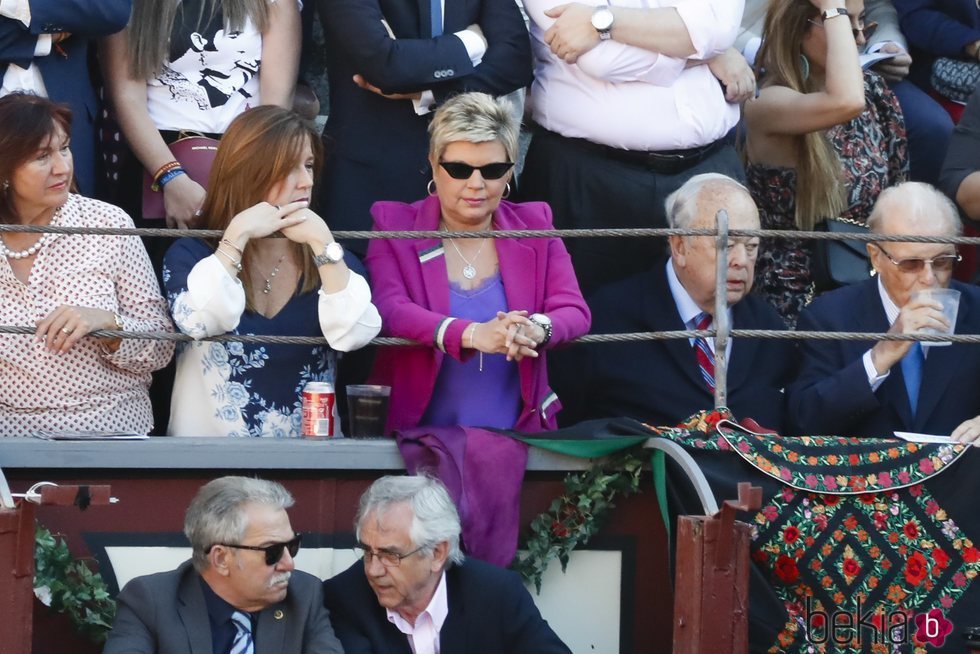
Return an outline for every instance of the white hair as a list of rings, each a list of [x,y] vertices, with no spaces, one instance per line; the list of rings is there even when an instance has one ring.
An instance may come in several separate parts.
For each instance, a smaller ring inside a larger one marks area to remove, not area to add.
[[[733,191],[739,191],[745,193],[751,200],[751,195],[746,187],[735,179],[719,173],[703,173],[690,178],[679,188],[668,196],[665,201],[665,212],[670,228],[689,229],[697,216],[697,201],[699,194],[707,188],[720,190],[724,187],[728,187]]]
[[[407,503],[411,506],[413,516],[410,537],[415,545],[429,552],[440,542],[447,541],[449,545],[448,560],[452,563],[461,564],[465,558],[459,546],[461,524],[457,510],[446,488],[438,479],[425,475],[413,476],[385,476],[375,481],[361,497],[355,521],[356,538],[360,540],[362,524],[369,514],[379,515],[396,504]]]
[[[891,207],[896,206],[902,207],[902,215],[915,224],[921,225],[934,224],[938,219],[946,222],[947,232],[955,237],[962,233],[962,225],[957,207],[948,197],[931,185],[920,182],[905,182],[886,189],[880,193],[867,222],[870,231],[874,233],[882,233]]]

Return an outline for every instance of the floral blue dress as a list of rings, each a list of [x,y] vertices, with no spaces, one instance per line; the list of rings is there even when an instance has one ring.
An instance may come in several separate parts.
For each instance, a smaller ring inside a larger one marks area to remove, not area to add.
[[[294,295],[279,313],[271,318],[246,310],[244,289],[238,279],[230,276],[207,244],[198,239],[186,238],[178,240],[168,251],[164,261],[163,278],[171,313],[179,330],[197,339],[222,333],[291,336],[325,336],[331,345],[305,345],[199,342],[179,344],[169,434],[183,436],[296,437],[301,434],[301,391],[308,381],[335,381],[338,358],[337,349],[348,351],[364,345],[380,331],[380,318],[370,300],[370,291],[364,278],[352,271],[347,289],[330,295],[320,291]]]

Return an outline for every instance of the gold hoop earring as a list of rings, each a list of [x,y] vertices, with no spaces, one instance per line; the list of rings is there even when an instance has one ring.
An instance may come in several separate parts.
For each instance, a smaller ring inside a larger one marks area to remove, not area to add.
[[[434,179],[430,179],[427,185],[427,192],[429,196],[434,196],[437,192]]]
[[[503,193],[502,196],[503,199],[507,199],[510,196],[511,192],[511,187],[509,182],[508,182],[506,183],[505,184],[505,188]]]

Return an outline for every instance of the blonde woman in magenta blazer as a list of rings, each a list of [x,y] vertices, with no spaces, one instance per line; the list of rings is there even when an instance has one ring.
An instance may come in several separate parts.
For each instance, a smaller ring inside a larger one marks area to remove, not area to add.
[[[519,129],[512,107],[505,101],[478,92],[458,95],[440,107],[431,124],[430,162],[434,171],[429,197],[416,203],[380,202],[371,207],[376,231],[445,230],[446,239],[377,239],[370,242],[366,261],[372,282],[374,301],[383,319],[383,335],[410,338],[423,346],[381,347],[372,376],[375,382],[392,386],[388,430],[407,429],[421,425],[495,427],[531,432],[554,429],[560,404],[548,385],[545,350],[588,332],[591,316],[579,289],[567,250],[558,238],[480,239],[447,236],[458,231],[553,229],[551,210],[545,203],[516,204],[501,200],[509,188]]]

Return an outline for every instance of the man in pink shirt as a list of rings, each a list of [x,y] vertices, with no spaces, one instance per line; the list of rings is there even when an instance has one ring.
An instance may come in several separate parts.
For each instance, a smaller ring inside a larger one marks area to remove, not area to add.
[[[727,137],[740,118],[737,101],[755,88],[751,72],[733,46],[745,3],[741,0],[611,0],[587,0],[583,3],[563,4],[557,0],[524,0],[530,18],[535,70],[531,99],[536,127],[518,189],[521,200],[544,200],[552,204],[556,228],[667,227],[662,207],[667,196],[696,173],[717,172],[744,181],[743,166]],[[636,239],[576,239],[568,244],[580,283],[586,293],[608,282],[645,270],[649,265],[651,243]]]
[[[361,498],[356,521],[357,548],[363,553],[363,559],[324,584],[324,601],[346,654],[433,654],[463,652],[470,654],[569,654],[568,650],[542,617],[516,573],[470,558],[466,560],[459,547],[460,521],[455,507],[442,483],[432,477],[385,476],[373,483]]]

